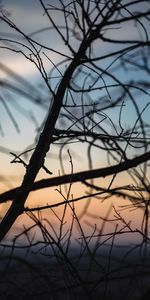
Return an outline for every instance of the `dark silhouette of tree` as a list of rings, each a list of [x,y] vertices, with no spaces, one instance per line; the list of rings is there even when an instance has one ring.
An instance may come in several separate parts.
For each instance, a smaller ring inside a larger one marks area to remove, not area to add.
[[[1,33],[0,49],[23,57],[37,68],[43,82],[45,94],[29,82],[7,67],[1,62],[0,66],[1,70],[10,76],[11,80],[1,79],[0,83],[2,91],[19,95],[47,110],[47,117],[37,130],[37,136],[33,146],[23,149],[22,153],[15,153],[10,150],[14,163],[19,163],[23,165],[25,172],[20,186],[5,191],[0,194],[0,204],[11,201],[11,205],[0,223],[0,241],[3,239],[19,216],[26,212],[35,224],[40,227],[45,243],[55,243],[52,235],[43,224],[40,214],[43,210],[63,206],[65,216],[67,205],[72,212],[73,216],[66,249],[68,249],[72,233],[74,220],[78,223],[79,228],[87,249],[90,251],[86,237],[80,226],[80,219],[85,214],[90,215],[88,208],[91,199],[105,200],[114,197],[127,200],[126,208],[143,209],[142,228],[133,230],[128,222],[115,209],[115,221],[122,224],[121,230],[116,226],[114,232],[110,234],[113,246],[115,236],[124,233],[136,233],[140,235],[146,249],[149,242],[148,232],[149,202],[149,193],[150,189],[149,178],[150,141],[149,128],[150,85],[149,81],[150,67],[149,61],[150,49],[149,25],[150,17],[150,1],[136,0],[105,0],[86,0],[70,1],[66,0],[48,1],[39,0],[41,13],[50,24],[33,32],[25,32],[13,22],[7,11],[1,6],[0,23],[8,29]],[[26,207],[26,201],[31,191],[64,185],[67,184],[67,192],[65,197],[60,187],[59,194],[63,197],[63,201],[53,204],[42,203],[42,206]],[[51,165],[47,165],[46,160],[48,155],[52,156],[58,148],[62,174],[58,176],[52,176]],[[84,288],[84,292],[88,295],[82,279],[68,259],[67,254],[60,245],[64,218],[63,216],[60,223],[60,235],[57,240],[57,246],[74,274]],[[0,100],[11,121],[18,132],[20,131],[16,116],[12,113],[5,97],[1,93]],[[74,182],[80,182],[83,186],[83,196],[74,199],[71,195],[71,187]],[[74,204],[78,201],[82,201],[88,199],[79,217],[75,213]],[[71,173],[65,174],[64,168],[64,154],[68,147],[68,157],[70,161]],[[81,170],[79,162],[75,163],[77,152],[83,150],[82,158],[86,164]],[[45,171],[46,177],[40,180],[35,180],[40,170]],[[125,184],[119,183],[118,177],[121,173],[125,178]],[[93,232],[92,239],[101,235],[93,226]],[[108,178],[106,185],[102,184],[100,178]],[[52,54],[60,58],[58,62],[51,58]],[[47,33],[49,34],[49,40],[41,40]],[[53,47],[53,42],[56,38],[58,48]],[[5,148],[1,144],[0,151],[5,152]],[[29,235],[26,228],[22,235]],[[103,223],[109,220],[107,215]],[[109,263],[107,271],[111,273]],[[31,120],[35,122],[34,115]],[[75,154],[69,149],[74,149]],[[77,165],[77,171],[73,171]],[[91,257],[94,261],[94,253]],[[30,247],[34,245],[31,241]],[[23,109],[22,114],[26,114]]]

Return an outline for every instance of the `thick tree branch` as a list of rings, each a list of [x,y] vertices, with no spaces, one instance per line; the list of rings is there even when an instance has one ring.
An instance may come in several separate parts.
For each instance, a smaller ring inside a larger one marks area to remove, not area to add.
[[[37,174],[44,164],[45,158],[51,144],[55,126],[61,109],[65,92],[68,86],[74,71],[79,65],[84,57],[87,49],[90,45],[93,40],[97,37],[98,30],[95,30],[93,38],[93,32],[91,29],[89,36],[82,41],[79,48],[72,61],[66,70],[57,90],[56,94],[53,97],[53,104],[49,111],[47,119],[43,130],[41,134],[37,145],[31,157],[29,164],[26,169],[26,173],[23,179],[21,186],[19,190],[15,195],[15,197],[11,206],[4,217],[0,225],[0,240],[2,240],[13,224],[17,218],[24,210],[24,204],[26,200],[31,189]],[[43,2],[40,0],[41,4]],[[99,28],[102,26],[100,24]],[[26,36],[24,37],[28,40]]]
[[[73,174],[69,174],[57,177],[46,179],[41,180],[36,182],[30,187],[30,191],[34,191],[36,190],[54,186],[56,186],[69,183],[82,182],[89,179],[98,178],[109,176],[120,173],[121,172],[129,170],[131,168],[137,167],[138,165],[150,160],[150,152],[146,153],[132,159],[128,160],[116,165],[104,168],[102,168],[91,170],[79,172]],[[20,191],[21,187],[17,187],[4,193],[0,195],[0,203],[3,203],[9,200],[13,200],[13,199],[19,191]]]

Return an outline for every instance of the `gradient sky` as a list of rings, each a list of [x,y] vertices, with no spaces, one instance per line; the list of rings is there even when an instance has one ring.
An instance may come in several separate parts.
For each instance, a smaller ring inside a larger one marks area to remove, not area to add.
[[[9,164],[13,157],[9,155],[9,148],[12,152],[19,153],[28,147],[32,147],[37,135],[37,127],[39,128],[46,115],[48,106],[46,101],[47,101],[48,96],[44,89],[42,78],[35,66],[29,62],[20,54],[12,54],[11,52],[0,49],[1,62],[17,74],[26,79],[32,84],[33,88],[32,92],[37,93],[37,97],[45,99],[46,106],[43,108],[22,97],[10,98],[8,100],[12,114],[15,115],[16,126],[19,128],[20,132],[17,131],[3,105],[0,106],[0,124],[2,133],[0,136],[0,147],[4,150],[0,153],[1,177],[0,190],[7,189],[12,186],[15,186],[19,183],[21,183],[21,179],[24,174],[24,166],[17,164]],[[21,30],[28,34],[45,27],[50,26],[47,18],[43,17],[43,10],[38,0],[28,0],[24,1],[14,0],[15,1],[5,0],[4,2],[6,11],[10,12],[10,17]],[[36,39],[53,48],[55,48],[61,52],[65,52],[66,47],[56,36],[52,30],[39,35],[34,35]],[[51,193],[47,188],[45,195],[42,191],[30,195],[28,200],[31,206],[36,201],[39,205],[44,194],[46,200],[49,201],[49,196],[51,202],[60,200],[60,194],[58,197],[58,193],[51,189]],[[86,156],[86,148],[81,148],[77,145],[75,149],[77,153],[82,154],[81,158],[78,154],[74,159],[74,171],[78,171],[87,167],[87,158],[84,162],[82,158]],[[134,125],[135,120],[132,116],[136,113],[132,105],[128,111],[128,107],[123,110],[123,121],[128,128],[129,123]],[[130,24],[128,26],[118,29],[118,36],[122,36],[125,38],[136,38],[137,30],[130,31]],[[47,163],[51,166],[51,170],[56,177],[60,168],[59,160],[53,157],[47,158]],[[94,167],[103,166],[103,157],[99,158],[99,151],[95,150],[94,157]],[[92,203],[91,212],[96,213],[98,206],[102,214],[107,210],[108,204],[99,206],[99,200],[96,205]],[[72,190],[76,196],[81,196],[83,185],[75,185]],[[141,109],[149,102],[149,97],[145,95],[141,102],[139,93],[139,106]],[[1,68],[0,73],[0,79],[16,80],[7,74]],[[9,34],[13,31],[1,22],[0,32]],[[66,159],[64,165],[66,172],[70,171],[69,157],[67,157],[67,147],[66,149]],[[56,64],[60,61],[61,57],[51,52],[51,59]],[[43,58],[44,65],[47,71],[52,68],[52,64],[44,57]],[[116,180],[121,184],[126,182],[126,176],[121,174]],[[110,117],[114,119],[119,117],[119,108],[117,112],[110,113]],[[148,107],[144,119],[148,121],[150,111],[150,107]],[[127,75],[123,70],[120,74],[120,79],[124,79],[124,76],[130,76],[130,74]],[[102,180],[100,182],[100,184],[104,185],[109,183],[110,179]],[[42,170],[37,178],[42,178],[47,176]],[[143,76],[142,71],[134,75],[140,79]],[[13,100],[19,103],[20,110],[13,105]],[[58,157],[58,149],[55,148],[53,153],[55,157]],[[102,45],[101,52],[102,54],[106,52],[107,48]],[[7,175],[10,176],[8,181],[4,181]],[[21,113],[21,108],[24,108],[24,113]],[[50,1],[51,4],[56,3],[56,1]],[[110,63],[106,61],[106,66]],[[22,82],[18,84],[22,87]],[[74,146],[70,148],[74,151]],[[7,93],[4,94],[7,98]],[[81,204],[83,209],[83,204]]]

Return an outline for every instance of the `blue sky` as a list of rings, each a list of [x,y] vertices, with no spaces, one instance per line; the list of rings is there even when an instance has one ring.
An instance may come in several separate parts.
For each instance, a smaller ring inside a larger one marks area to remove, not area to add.
[[[30,146],[36,134],[34,122],[29,122],[34,114],[35,121],[39,127],[46,114],[47,109],[41,109],[38,105],[34,105],[29,101],[24,98],[20,97],[20,99],[16,99],[20,106],[24,105],[25,115],[22,114],[13,107],[12,102],[13,100],[9,99],[11,110],[15,113],[16,121],[20,127],[21,134],[18,134],[6,112],[4,107],[1,108],[1,122],[5,137],[0,137],[0,142],[5,148],[11,146],[13,150],[22,151],[27,146],[26,141],[27,138]],[[21,1],[17,0],[13,1],[7,0],[4,2],[6,11],[10,12],[10,17],[21,30],[28,34],[42,28],[49,26],[49,22],[43,15],[43,10],[38,0],[26,1]],[[43,81],[39,72],[34,65],[34,64],[25,59],[22,55],[12,53],[1,48],[0,53],[2,63],[21,76],[26,79],[36,88],[38,87],[38,94],[45,97],[45,102],[48,96],[43,90],[44,86]],[[32,36],[38,41],[41,41],[59,51],[66,53],[65,45],[57,39],[54,31],[50,30],[40,34]],[[138,37],[139,33],[134,27],[134,25],[130,31],[130,22],[127,26],[119,28],[115,33],[115,38],[122,37],[122,35],[124,39],[129,38],[133,39]],[[119,77],[122,81],[126,81],[125,77],[132,79],[134,73],[135,80],[143,78],[144,74],[142,71],[137,73],[120,71]],[[124,118],[124,121],[128,127],[129,122],[136,122],[132,117],[135,112],[132,106],[128,112],[128,119]],[[103,56],[107,51],[110,52],[108,45],[107,44],[102,44],[100,50],[95,44],[95,50]],[[51,52],[50,55],[51,60],[56,64],[60,61],[61,57],[55,53]],[[53,66],[44,55],[43,60],[46,70],[50,70]],[[12,32],[9,27],[1,23],[1,32],[9,33]],[[142,95],[142,101],[138,101],[142,109],[148,100],[148,97]],[[106,59],[102,64],[102,66],[108,67],[110,62]],[[7,78],[7,74],[3,71],[0,72],[0,77]],[[115,118],[116,116],[116,109],[114,113],[111,110],[111,116]],[[114,31],[108,31],[110,38]],[[126,113],[127,108],[124,108],[122,115]],[[50,4],[56,3],[56,1],[50,1]],[[107,78],[107,82],[113,82]],[[95,99],[97,98],[97,94],[95,92]],[[61,19],[57,22],[61,23]],[[13,79],[9,77],[9,81]],[[118,117],[119,115],[118,109],[117,111]],[[14,139],[16,143],[13,143]],[[114,64],[111,68],[113,68]]]
[[[9,144],[15,150],[21,151],[27,146],[26,141],[27,138],[30,146],[36,134],[35,127],[35,123],[39,126],[46,116],[47,108],[41,109],[38,105],[34,105],[29,101],[22,97],[14,99],[19,105],[24,107],[25,111],[24,115],[15,109],[12,104],[12,100],[8,98],[8,103],[11,107],[12,113],[14,112],[16,117],[16,121],[20,127],[21,134],[17,133],[4,107],[1,108],[1,125],[4,132],[5,136],[0,136],[0,144],[9,148]],[[10,19],[15,22],[16,25],[27,34],[39,29],[49,26],[49,22],[43,15],[43,10],[38,0],[26,1],[14,0],[16,1],[7,0],[4,2],[6,11],[10,12]],[[46,102],[49,96],[44,90],[44,84],[40,74],[34,65],[34,64],[25,59],[22,55],[0,49],[0,54],[2,63],[30,82],[34,87],[38,89],[38,97],[44,97]],[[42,41],[58,51],[66,53],[66,48],[64,44],[57,39],[54,31],[50,30],[40,34],[32,36],[38,41]],[[134,26],[130,29],[130,23],[124,27],[121,27],[115,31],[115,38],[120,38],[123,36],[124,39],[128,38],[133,39],[134,36],[135,40],[139,35],[139,33]],[[118,78],[124,82],[130,79],[145,79],[145,75],[144,72],[130,72],[120,71]],[[135,111],[132,105],[128,111],[128,118],[123,118],[127,127],[130,122],[134,124],[135,120],[132,116],[135,115]],[[110,52],[110,49],[107,44],[102,44],[100,50],[95,44],[95,51],[100,52],[101,55],[105,55],[106,51]],[[139,95],[139,105],[142,109],[149,100],[148,96],[142,94],[142,102]],[[55,53],[51,52],[50,55],[51,60],[56,64],[60,61],[61,57]],[[44,66],[46,70],[50,70],[53,66],[44,55],[43,57]],[[1,32],[10,33],[11,31],[9,27],[1,23]],[[0,78],[8,78],[8,76],[2,69],[0,72]],[[117,111],[117,119],[119,115],[118,109],[113,112],[111,110],[111,116],[115,119]],[[108,67],[110,62],[106,59],[102,64],[102,66]],[[122,116],[127,114],[128,107],[123,109]],[[108,37],[112,35],[114,31],[108,31]],[[30,122],[34,114],[35,121]],[[106,82],[112,83],[109,77]],[[56,3],[56,1],[50,1],[50,4]],[[146,119],[149,114],[149,108],[147,113]],[[145,4],[140,6],[142,10]],[[97,93],[95,93],[95,100],[97,97]],[[9,80],[13,80],[12,79],[9,75]],[[60,18],[59,22],[61,23],[62,19]],[[103,95],[106,95],[105,90]],[[110,67],[113,68],[115,64]],[[141,32],[142,28],[140,28]]]

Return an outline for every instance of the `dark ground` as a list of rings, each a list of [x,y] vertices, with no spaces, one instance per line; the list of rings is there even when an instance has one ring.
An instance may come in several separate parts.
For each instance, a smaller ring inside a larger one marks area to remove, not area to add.
[[[73,250],[70,255],[63,254],[57,251],[55,257],[47,250],[42,250],[42,254],[35,249],[29,251],[12,249],[3,249],[0,254],[0,300],[11,299],[19,300],[28,299],[35,299],[56,300],[63,299],[68,300],[91,299],[96,300],[100,299],[105,300],[119,299],[124,300],[143,300],[150,299],[150,293],[146,296],[145,292],[150,285],[150,252],[145,258],[140,248],[131,249],[127,247],[123,247],[116,248],[104,247],[99,250],[96,255],[80,251]]]

